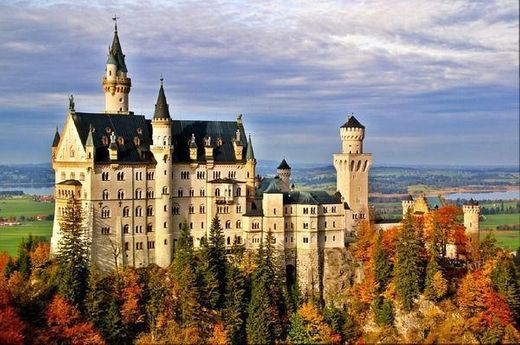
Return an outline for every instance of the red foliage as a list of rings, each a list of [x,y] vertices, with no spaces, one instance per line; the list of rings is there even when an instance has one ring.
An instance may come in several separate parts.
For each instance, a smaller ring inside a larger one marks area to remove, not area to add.
[[[40,242],[33,251],[29,253],[31,264],[34,268],[39,268],[44,266],[49,262],[50,244],[49,242]]]
[[[393,263],[395,255],[397,239],[398,239],[398,235],[400,228],[396,226],[384,231],[381,244],[382,248],[387,255],[388,255],[389,261]]]
[[[69,304],[65,299],[57,294],[47,308],[46,312],[48,329],[44,330],[39,340],[45,343],[53,342],[54,343],[83,344],[104,344],[102,337],[95,329],[92,323],[83,320],[78,310]]]
[[[371,249],[375,242],[375,237],[376,233],[372,225],[369,221],[363,221],[358,224],[356,231],[357,231],[357,239],[355,244],[353,247],[353,255],[356,259],[360,261],[367,262],[370,258]]]
[[[3,273],[7,264],[9,261],[9,256],[7,252],[5,251],[4,251],[0,253],[0,275],[4,276],[3,275]]]
[[[135,323],[143,321],[144,316],[141,309],[142,290],[142,286],[140,285],[136,271],[131,269],[128,269],[124,271],[122,276],[124,285],[123,290],[121,294],[122,301],[121,312],[123,320],[125,324]]]
[[[26,326],[24,322],[20,319],[15,309],[10,305],[10,301],[9,294],[4,288],[0,286],[0,344],[23,344],[24,338],[24,331],[26,330]]]

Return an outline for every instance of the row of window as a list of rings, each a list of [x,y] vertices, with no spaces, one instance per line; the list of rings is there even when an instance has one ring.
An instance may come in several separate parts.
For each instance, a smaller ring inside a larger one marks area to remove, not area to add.
[[[85,179],[85,173],[81,172],[79,174],[79,179],[80,181],[84,181]],[[76,173],[74,172],[70,172],[69,177],[69,179],[71,179],[75,180],[76,178]],[[65,180],[67,179],[66,174],[64,171],[62,172],[61,173],[61,180]]]
[[[135,242],[135,249],[138,250],[143,250],[143,248],[144,242]],[[155,247],[155,241],[147,241],[147,249],[154,249]],[[130,247],[130,246],[129,242],[125,242],[125,251],[128,251]]]
[[[147,180],[153,180],[154,178],[154,172],[146,172],[146,175],[143,174],[143,172],[135,172],[135,180],[139,181],[142,180],[145,175]],[[110,177],[109,172],[102,172],[101,175],[101,180],[104,181],[110,181]],[[116,176],[117,181],[124,181],[125,179],[125,173],[123,172],[118,172],[117,171]],[[81,178],[81,174],[83,174],[83,178],[84,180],[84,175],[83,173],[79,173]]]

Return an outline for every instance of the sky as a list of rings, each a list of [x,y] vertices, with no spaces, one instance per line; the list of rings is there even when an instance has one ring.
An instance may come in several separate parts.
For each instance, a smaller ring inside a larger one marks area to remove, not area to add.
[[[239,113],[243,114],[246,131],[251,133],[257,158],[268,160],[287,158],[288,162],[331,164],[333,153],[340,151],[339,128],[351,113],[366,126],[365,151],[373,153],[374,164],[491,165],[519,165],[519,25],[517,0],[419,1],[412,0],[342,1],[270,1],[21,1],[1,0],[0,5],[0,164],[50,162],[50,148],[56,125],[61,129],[65,120],[69,94],[74,94],[77,112],[99,112],[105,107],[101,84],[109,46],[113,36],[113,14],[117,13],[120,40],[131,79],[130,110],[152,118],[161,72],[173,119],[234,120]]]

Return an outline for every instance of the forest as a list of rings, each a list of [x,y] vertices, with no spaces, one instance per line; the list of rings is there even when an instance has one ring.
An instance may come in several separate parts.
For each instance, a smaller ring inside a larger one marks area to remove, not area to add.
[[[16,260],[3,253],[0,257],[0,343],[17,344],[276,344],[456,343],[520,343],[520,258],[496,247],[491,236],[481,240],[467,236],[460,221],[460,209],[454,206],[446,206],[421,218],[407,215],[401,226],[380,232],[367,222],[357,224],[357,240],[347,248],[354,258],[361,274],[346,290],[344,298],[325,302],[320,295],[299,291],[297,285],[287,284],[284,265],[269,232],[257,250],[249,251],[236,243],[227,251],[218,217],[214,219],[208,236],[196,250],[186,224],[176,244],[173,263],[165,269],[154,265],[145,268],[116,267],[112,272],[103,272],[89,263],[89,245],[83,225],[83,212],[78,201],[71,199],[60,222],[63,233],[59,255],[49,258],[49,243],[29,238],[20,243]],[[449,255],[450,246],[458,248],[456,257]]]

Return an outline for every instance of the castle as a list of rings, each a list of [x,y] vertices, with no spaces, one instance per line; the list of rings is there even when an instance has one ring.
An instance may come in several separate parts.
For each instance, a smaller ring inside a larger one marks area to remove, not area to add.
[[[251,249],[257,248],[268,231],[272,231],[275,246],[286,263],[287,279],[298,283],[303,291],[320,289],[321,254],[328,248],[344,248],[358,220],[368,219],[368,176],[372,155],[363,151],[364,127],[353,115],[340,128],[341,152],[334,155],[333,160],[337,175],[337,194],[331,195],[324,191],[296,191],[291,183],[291,169],[285,159],[279,164],[275,178],[261,178],[256,175],[256,162],[251,136],[247,137],[242,115],[231,121],[196,121],[178,120],[170,113],[162,77],[152,119],[130,112],[129,96],[132,86],[119,38],[116,24],[112,43],[109,50],[102,86],[105,96],[105,110],[101,113],[85,113],[76,111],[72,95],[69,101],[69,109],[61,134],[57,129],[52,146],[52,165],[55,172],[55,217],[50,251],[56,253],[61,236],[59,220],[71,195],[80,200],[86,214],[85,223],[91,245],[91,259],[98,267],[108,269],[116,265],[142,267],[153,263],[165,268],[172,262],[177,237],[184,222],[188,223],[196,247],[208,233],[213,217],[219,216],[227,247],[236,241]]]

